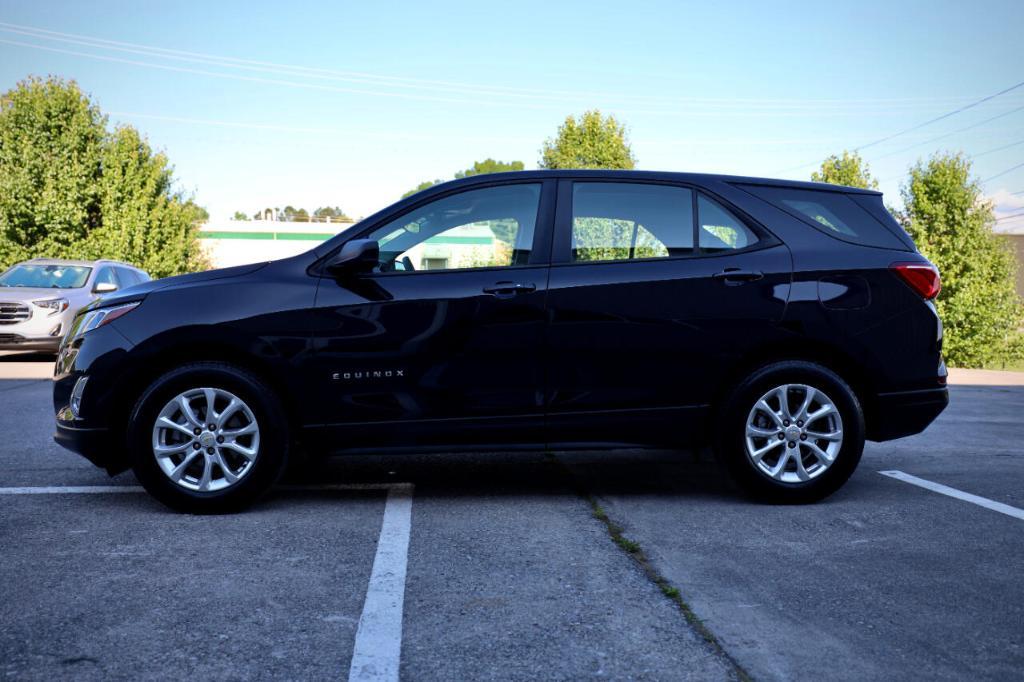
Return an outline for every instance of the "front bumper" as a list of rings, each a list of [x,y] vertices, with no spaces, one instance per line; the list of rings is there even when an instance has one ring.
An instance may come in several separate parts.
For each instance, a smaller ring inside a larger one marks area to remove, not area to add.
[[[920,433],[937,418],[949,403],[949,392],[945,386],[938,388],[879,394],[872,414],[868,420],[868,440],[879,441],[891,440]]]
[[[61,336],[54,337],[50,336],[38,337],[32,337],[0,330],[0,350],[12,351],[25,350],[41,350],[51,352],[57,352],[61,341]]]
[[[103,428],[81,428],[73,426],[58,420],[54,437],[54,441],[63,447],[84,457],[97,466],[106,469],[113,474],[119,467],[116,457],[112,457],[113,453],[118,452],[109,429]]]

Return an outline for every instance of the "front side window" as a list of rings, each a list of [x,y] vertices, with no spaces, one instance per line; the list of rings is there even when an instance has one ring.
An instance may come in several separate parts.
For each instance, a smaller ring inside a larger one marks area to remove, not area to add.
[[[607,261],[658,258],[693,254],[692,190],[673,186],[632,183],[576,182],[573,187],[572,260],[578,262]]]
[[[468,191],[440,199],[412,211],[371,232],[366,238],[377,240],[380,246],[380,272],[394,272],[425,270],[443,270],[486,267],[503,267],[528,264],[541,196],[541,183],[496,186]]]
[[[746,248],[754,244],[757,240],[756,235],[734,215],[730,211],[701,193],[698,198],[698,215],[700,228],[698,232],[698,244],[702,252],[721,252]]]

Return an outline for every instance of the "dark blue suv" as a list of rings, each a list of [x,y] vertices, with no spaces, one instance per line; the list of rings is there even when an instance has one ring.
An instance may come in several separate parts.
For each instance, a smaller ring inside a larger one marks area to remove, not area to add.
[[[387,208],[299,257],[148,282],[103,300],[78,316],[60,352],[54,383],[57,441],[115,474],[130,467],[151,494],[180,511],[213,512],[242,508],[273,485],[297,447],[310,454],[427,450],[712,445],[742,488],[760,498],[785,502],[813,502],[837,490],[855,470],[866,439],[886,440],[921,432],[948,404],[940,322],[932,301],[939,291],[939,274],[885,209],[880,193],[845,187],[744,177],[628,171],[539,171],[477,176],[435,186]]]

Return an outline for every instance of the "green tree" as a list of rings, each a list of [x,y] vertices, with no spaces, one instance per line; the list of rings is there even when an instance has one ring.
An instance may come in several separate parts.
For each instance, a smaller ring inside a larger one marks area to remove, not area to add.
[[[505,162],[488,158],[482,161],[478,161],[474,162],[473,166],[463,171],[456,172],[454,178],[459,179],[477,175],[504,172],[524,171],[524,163],[520,161]]]
[[[74,257],[90,230],[101,224],[99,205],[99,184],[106,119],[73,82],[68,83],[52,78],[45,80],[31,78],[5,94],[0,105],[0,266],[35,256]]]
[[[232,220],[237,221],[248,221],[250,220],[249,216],[244,213],[240,211],[236,211],[232,217]]]
[[[309,222],[309,214],[304,208],[296,208],[288,204],[285,208],[278,212],[278,221]]]
[[[107,130],[107,119],[76,83],[53,77],[44,79],[31,77],[0,97],[0,265],[36,256],[93,258],[104,257],[128,261],[160,277],[207,267],[198,243],[198,223],[207,214],[188,197],[174,189],[172,170],[165,155],[153,152],[146,141],[129,125]]]
[[[316,209],[313,213],[314,218],[320,222],[326,222],[328,218],[333,222],[343,220],[348,220],[348,217],[340,207],[335,206],[333,207],[321,207]]]
[[[583,113],[579,118],[567,117],[554,138],[548,138],[541,150],[540,167],[548,169],[633,169],[636,163],[627,137],[625,127],[609,114],[606,118],[597,109]]]
[[[909,181],[901,190],[905,208],[899,215],[901,222],[914,239],[920,251],[939,268],[944,284],[936,304],[945,326],[944,353],[949,364],[965,367],[978,366],[1020,355],[1022,347],[1020,328],[1023,319],[1022,304],[1014,286],[1016,262],[1010,247],[1003,238],[992,232],[995,220],[992,204],[984,199],[977,181],[972,178],[970,161],[960,154],[936,154],[926,162],[920,161],[910,169]]]
[[[504,162],[488,158],[482,161],[477,161],[469,168],[465,170],[459,171],[454,174],[454,180],[477,175],[503,172],[522,171],[525,167],[523,161]],[[404,198],[444,182],[444,180],[438,179],[431,181],[425,181],[421,183],[415,188],[406,192],[401,196]]]
[[[401,198],[405,198],[445,181],[440,179],[434,179],[436,180],[422,182],[414,188],[404,193]]]
[[[841,156],[832,155],[823,161],[819,171],[812,172],[811,181],[869,189],[877,189],[879,183],[871,174],[867,163],[855,152],[851,153],[844,150]]]

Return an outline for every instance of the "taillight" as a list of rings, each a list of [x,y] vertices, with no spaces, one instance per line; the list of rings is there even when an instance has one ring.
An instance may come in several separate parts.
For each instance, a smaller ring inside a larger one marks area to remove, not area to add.
[[[890,269],[896,273],[902,280],[927,301],[935,298],[941,290],[941,281],[938,269],[930,263],[914,262],[898,262],[890,265]]]

